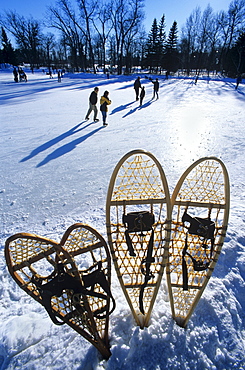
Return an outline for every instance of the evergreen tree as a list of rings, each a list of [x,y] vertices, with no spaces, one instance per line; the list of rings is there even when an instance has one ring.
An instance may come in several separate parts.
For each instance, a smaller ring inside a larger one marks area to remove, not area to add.
[[[1,63],[16,65],[17,64],[16,61],[15,52],[11,44],[11,43],[8,39],[7,35],[4,28],[2,26],[1,29],[1,36],[3,49],[1,51]]]
[[[166,36],[165,27],[165,16],[164,13],[159,23],[158,30],[159,40],[162,44],[163,45],[165,41]]]
[[[158,29],[157,22],[156,18],[154,18],[150,32],[148,36],[148,39],[146,45],[146,66],[149,67],[151,73],[155,64],[156,52],[156,48]]]
[[[163,15],[158,26],[156,18],[153,21],[153,22],[146,46],[146,63],[150,68],[150,72],[152,72],[155,68],[157,72],[160,66],[161,67],[162,63],[162,59],[164,47],[165,33],[165,16]]]
[[[163,67],[164,63],[164,46],[166,37],[165,26],[165,16],[164,13],[159,23],[158,30],[158,54],[160,66]]]
[[[245,73],[245,32],[242,32],[238,38],[235,44],[230,50],[227,54],[227,58],[226,60],[225,67],[226,71],[229,76],[234,78],[241,74]]]
[[[165,47],[165,67],[170,73],[170,71],[175,72],[178,68],[178,52],[177,47],[178,39],[177,32],[178,34],[177,23],[175,20],[169,32]]]

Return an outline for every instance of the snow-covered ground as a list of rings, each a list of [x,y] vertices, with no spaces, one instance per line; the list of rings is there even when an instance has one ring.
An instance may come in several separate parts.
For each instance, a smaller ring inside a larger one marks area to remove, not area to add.
[[[244,211],[245,189],[245,163],[244,159],[245,141],[245,87],[243,83],[235,91],[235,81],[219,78],[199,79],[195,86],[192,79],[171,78],[167,81],[160,77],[160,100],[152,100],[152,83],[142,75],[141,82],[146,88],[146,95],[142,107],[136,102],[133,87],[135,76],[111,76],[109,80],[103,75],[81,74],[66,74],[59,84],[56,75],[51,79],[41,72],[28,73],[28,82],[14,83],[11,70],[0,70],[0,180],[1,218],[0,241],[0,369],[62,369],[153,370],[174,369],[241,370],[245,368],[245,218]],[[84,222],[97,229],[107,240],[105,222],[105,206],[108,183],[114,167],[122,156],[133,149],[144,149],[151,152],[161,162],[167,178],[171,194],[179,177],[192,162],[204,156],[216,156],[224,162],[228,170],[231,184],[231,209],[227,236],[214,273],[186,329],[181,328],[172,321],[165,277],[163,278],[149,327],[142,330],[135,325],[113,269],[112,291],[117,303],[117,308],[111,316],[110,325],[111,358],[107,362],[102,360],[93,346],[67,326],[58,327],[52,323],[43,307],[36,302],[17,286],[7,271],[4,256],[4,242],[10,235],[20,232],[30,232],[59,241],[66,229],[75,222]],[[101,120],[97,123],[84,120],[88,107],[88,97],[95,86],[99,86],[99,97],[108,89],[112,102],[109,111],[107,128],[102,126]]]

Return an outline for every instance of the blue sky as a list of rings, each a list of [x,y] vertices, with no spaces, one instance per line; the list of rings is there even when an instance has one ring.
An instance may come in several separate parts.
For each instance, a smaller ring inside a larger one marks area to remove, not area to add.
[[[167,32],[175,20],[177,20],[179,31],[184,24],[186,20],[194,9],[199,5],[203,11],[209,3],[214,11],[227,10],[232,0],[212,0],[208,1],[202,0],[203,1],[193,0],[145,0],[145,10],[146,16],[145,23],[146,31],[149,32],[154,18],[155,18],[159,21],[162,15],[165,14],[166,26],[166,30]],[[16,10],[17,13],[26,17],[31,15],[36,19],[44,19],[46,7],[50,5],[55,5],[56,1],[54,0],[23,0],[25,1],[17,0],[0,0],[0,13],[4,10]],[[75,3],[77,0],[70,0],[71,3]]]
[[[197,6],[201,7],[202,11],[210,4],[214,11],[218,11],[223,10],[227,11],[232,0],[204,0],[200,1],[196,0],[145,0],[146,23],[145,21],[146,30],[149,31],[151,27],[154,17],[159,21],[162,15],[165,14],[166,28],[167,32],[172,25],[174,21],[177,21],[179,31],[184,24],[185,24],[186,20]]]

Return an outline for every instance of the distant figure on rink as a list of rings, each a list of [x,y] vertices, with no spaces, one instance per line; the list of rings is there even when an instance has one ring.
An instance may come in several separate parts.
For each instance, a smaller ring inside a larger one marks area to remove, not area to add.
[[[141,87],[140,77],[137,77],[137,78],[134,83],[134,88],[136,95],[136,101],[139,100],[139,90]]]
[[[140,97],[140,106],[142,106],[143,100],[145,96],[145,88],[143,85],[141,90]]]
[[[109,92],[107,91],[105,91],[103,96],[100,99],[100,110],[102,114],[103,121],[103,125],[106,126],[107,126],[106,120],[107,116],[108,108],[107,106],[111,104],[111,101],[108,96],[109,96]]]
[[[99,88],[97,87],[95,87],[93,92],[90,94],[89,101],[89,108],[85,118],[87,121],[89,118],[89,116],[92,111],[94,112],[94,121],[96,122],[100,120],[98,119],[97,118],[98,110],[96,105],[98,100],[98,94]]]
[[[155,96],[157,96],[156,100],[157,99],[159,98],[158,94],[159,88],[159,82],[157,77],[155,81],[154,82],[151,78],[151,82],[152,82],[154,86],[153,87],[153,98],[154,100]]]
[[[13,73],[14,77],[14,81],[17,82],[18,82],[18,73],[16,68],[14,67]]]
[[[58,82],[61,82],[61,73],[59,69],[58,74]]]
[[[242,82],[242,78],[240,74],[237,76],[236,82],[236,86],[235,89],[237,90],[240,83]]]
[[[110,77],[110,73],[108,67],[105,72],[106,72],[107,79],[111,78]]]
[[[27,81],[27,76],[25,72],[24,72],[22,68],[18,68],[19,78],[19,80],[20,82],[24,80],[26,83]]]

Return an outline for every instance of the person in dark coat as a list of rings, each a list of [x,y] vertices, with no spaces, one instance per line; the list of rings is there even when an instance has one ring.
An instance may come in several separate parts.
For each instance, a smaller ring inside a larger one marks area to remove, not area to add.
[[[94,121],[96,122],[100,120],[98,119],[97,118],[98,110],[96,105],[98,100],[98,94],[99,88],[97,87],[95,87],[93,92],[90,94],[89,101],[89,108],[85,118],[87,121],[89,118],[89,116],[92,111],[94,112]]]
[[[143,85],[141,90],[140,97],[140,106],[142,106],[143,100],[145,96],[145,88]]]
[[[139,90],[141,87],[140,77],[137,77],[137,78],[134,83],[134,88],[136,95],[136,100],[139,100]]]
[[[14,77],[14,81],[17,82],[18,82],[18,73],[16,69],[17,68],[14,68],[13,73]]]
[[[159,87],[159,82],[157,77],[155,81],[151,80],[151,82],[152,82],[154,86],[153,87],[153,100],[156,94],[157,97],[156,99],[160,98],[159,97],[158,95]]]
[[[24,80],[26,83],[27,81],[27,76],[25,72],[24,72],[22,68],[18,68],[19,78],[19,80],[20,82]]]
[[[240,83],[242,82],[242,78],[240,74],[237,76],[236,82],[236,86],[235,89],[237,90]]]
[[[103,125],[105,126],[107,125],[106,120],[108,109],[108,107],[107,106],[111,104],[111,100],[108,98],[109,94],[109,92],[107,91],[105,91],[103,96],[100,99],[100,110],[102,114],[103,121]]]

